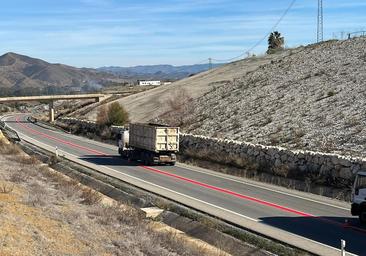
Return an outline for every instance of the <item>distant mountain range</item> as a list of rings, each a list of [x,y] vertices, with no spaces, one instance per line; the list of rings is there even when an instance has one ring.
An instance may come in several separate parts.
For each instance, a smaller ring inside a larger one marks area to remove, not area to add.
[[[166,80],[171,80],[173,81],[182,79],[191,75],[206,71],[210,68],[209,64],[199,64],[195,65],[176,66],[170,65],[149,65],[130,67],[117,67],[115,66],[98,68],[98,70],[106,72],[117,75],[121,78],[128,79],[143,79]],[[223,64],[212,64],[212,68],[217,67]]]
[[[52,64],[42,60],[11,52],[0,56],[0,96],[55,94],[83,91],[93,91],[107,85],[125,82],[131,82],[144,79],[165,80],[175,81],[186,77],[195,74],[205,71],[209,69],[209,65],[207,64],[180,66],[164,65],[141,66],[131,67],[104,67],[96,69],[86,68],[78,68],[61,64]],[[220,66],[220,64],[214,64],[212,67]]]
[[[117,78],[112,74],[103,72],[93,69],[77,68],[61,64],[52,64],[45,61],[14,53],[6,53],[0,57],[0,96],[19,94],[18,95],[57,93],[66,93],[74,88],[79,88],[76,90],[91,88],[99,88],[108,82]]]

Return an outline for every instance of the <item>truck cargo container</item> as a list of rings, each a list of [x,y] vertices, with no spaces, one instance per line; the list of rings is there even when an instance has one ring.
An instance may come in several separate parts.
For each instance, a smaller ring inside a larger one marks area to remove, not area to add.
[[[147,124],[136,123],[130,124],[129,128],[121,131],[118,139],[119,153],[123,157],[132,160],[139,160],[146,165],[162,164],[164,163],[174,165],[176,161],[176,154],[179,150],[179,128],[155,124]]]

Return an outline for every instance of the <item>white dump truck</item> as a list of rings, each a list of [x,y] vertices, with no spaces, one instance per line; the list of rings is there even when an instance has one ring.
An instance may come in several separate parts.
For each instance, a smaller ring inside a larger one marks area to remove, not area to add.
[[[359,172],[356,177],[353,188],[352,193],[352,199],[351,214],[354,216],[359,216],[360,221],[362,224],[366,224],[366,172]]]
[[[129,129],[125,129],[120,132],[118,139],[119,154],[123,157],[134,161],[138,160],[146,165],[165,164],[175,165],[176,161],[176,154],[179,150],[179,128],[153,124],[133,123],[129,125]]]

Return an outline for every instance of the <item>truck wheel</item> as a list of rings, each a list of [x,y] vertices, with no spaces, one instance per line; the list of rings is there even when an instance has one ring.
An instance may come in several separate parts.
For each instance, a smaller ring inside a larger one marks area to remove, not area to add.
[[[359,217],[359,219],[361,224],[366,224],[366,209],[364,209],[360,212]]]
[[[142,156],[142,161],[143,165],[147,165],[145,166],[149,165],[148,154],[147,153],[143,153]]]
[[[175,162],[170,162],[169,165],[171,166],[175,166]]]

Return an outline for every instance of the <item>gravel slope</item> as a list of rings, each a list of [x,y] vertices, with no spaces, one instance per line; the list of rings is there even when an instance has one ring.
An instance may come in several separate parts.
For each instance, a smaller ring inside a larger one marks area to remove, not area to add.
[[[269,145],[279,145],[289,148],[297,148],[327,152],[334,152],[366,157],[366,130],[364,129],[366,121],[365,109],[366,105],[366,38],[356,38],[348,41],[331,41],[305,47],[301,47],[291,51],[285,56],[275,56],[270,63],[265,64],[251,72],[243,73],[236,79],[217,86],[212,90],[195,100],[192,109],[186,113],[174,113],[160,117],[170,122],[182,114],[185,124],[184,128],[187,132],[209,136],[239,140]]]
[[[194,76],[176,82],[170,85],[161,86],[151,90],[126,97],[118,101],[125,107],[130,114],[131,121],[136,122],[146,122],[151,119],[159,116],[171,110],[168,101],[173,98],[175,98],[179,91],[184,90],[190,98],[196,99],[202,96],[206,93],[212,90],[217,86],[223,85],[256,69],[260,66],[270,62],[275,58],[288,55],[291,52],[287,51],[274,56],[267,56],[260,58],[252,58],[231,63],[224,66],[200,73]],[[85,117],[90,120],[95,120],[98,112],[98,108],[96,108]]]

